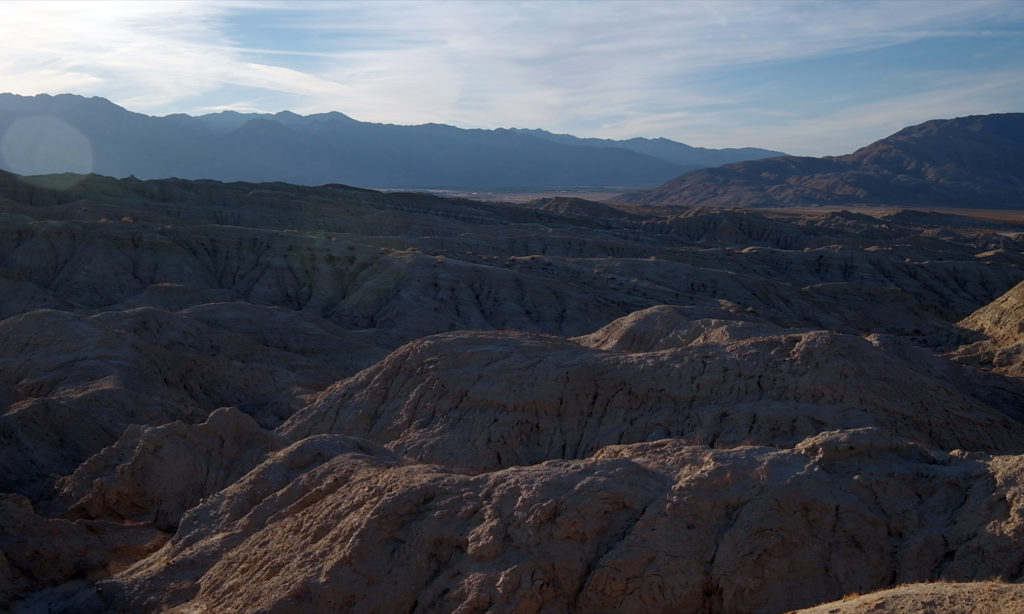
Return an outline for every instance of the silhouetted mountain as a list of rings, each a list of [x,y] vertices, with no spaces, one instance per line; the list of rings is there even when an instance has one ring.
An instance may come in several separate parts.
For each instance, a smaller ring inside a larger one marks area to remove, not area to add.
[[[848,155],[819,158],[786,156],[738,163],[686,173],[653,190],[621,197],[620,202],[651,205],[712,206],[734,207],[873,204],[1007,208],[1024,207],[1024,112],[929,121],[900,131]]]
[[[601,147],[614,147],[626,149],[685,166],[702,167],[717,166],[729,163],[787,155],[783,152],[750,147],[740,148],[712,149],[691,146],[664,138],[649,139],[645,138],[635,138],[620,140],[576,137],[568,134],[557,134],[539,129],[514,129],[518,132],[565,144]]]
[[[224,112],[194,117],[182,114],[156,117],[130,112],[104,99],[69,95],[24,97],[0,94],[0,132],[4,137],[0,160],[5,169],[25,175],[64,172],[92,172],[114,176],[206,178],[230,181],[281,181],[311,185],[333,183],[396,188],[515,188],[555,186],[651,186],[691,169],[693,164],[667,160],[662,154],[637,152],[637,148],[594,139],[562,142],[514,130],[470,130],[436,124],[405,126],[360,122],[338,112],[302,116],[286,111],[274,114]]]

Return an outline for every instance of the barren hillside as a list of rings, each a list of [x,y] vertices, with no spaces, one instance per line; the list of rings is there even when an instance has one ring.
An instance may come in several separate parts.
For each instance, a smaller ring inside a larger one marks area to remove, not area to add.
[[[786,156],[740,162],[685,173],[652,190],[621,196],[618,202],[659,206],[776,207],[812,205],[896,204],[932,207],[1019,208],[1024,200],[1024,113],[1006,113],[930,121],[906,128],[847,155],[821,158]]]
[[[884,602],[907,611],[927,602],[993,613],[1018,602],[1024,557],[1024,394],[1019,357],[1024,225],[915,211],[879,217],[846,211],[813,215],[716,208],[650,214],[566,199],[520,206],[348,188],[72,176],[31,178],[2,174],[0,186],[0,608],[16,612],[783,612],[865,594],[815,611],[860,612]],[[925,583],[895,594],[867,594],[906,583]]]

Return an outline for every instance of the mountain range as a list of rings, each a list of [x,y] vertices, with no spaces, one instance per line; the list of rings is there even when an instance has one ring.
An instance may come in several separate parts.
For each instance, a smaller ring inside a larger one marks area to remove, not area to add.
[[[4,169],[24,175],[64,172],[91,172],[118,177],[214,179],[228,181],[279,181],[308,185],[335,183],[384,188],[481,188],[485,189],[581,186],[653,186],[696,168],[782,153],[760,149],[708,150],[664,139],[632,139],[623,141],[584,139],[537,130],[499,129],[465,129],[439,124],[407,126],[361,122],[338,112],[304,116],[286,111],[274,114],[223,112],[198,116],[179,114],[157,117],[131,112],[107,100],[67,94],[27,97],[0,93],[0,134],[5,135],[0,151]],[[82,153],[78,160],[71,155],[77,147]]]
[[[785,155],[781,152],[749,147],[739,148],[711,149],[691,146],[664,138],[649,139],[645,138],[634,138],[622,140],[591,138],[581,138],[567,134],[557,134],[538,129],[512,129],[517,133],[530,135],[564,144],[605,148],[622,148],[685,166],[707,167],[748,160]]]
[[[653,190],[622,195],[617,202],[659,206],[772,207],[829,205],[885,204],[907,206],[969,207],[980,208],[1018,208],[1024,205],[1024,113],[1005,113],[929,121],[906,128],[847,155],[821,158],[787,156],[740,162],[689,172],[671,180]]]

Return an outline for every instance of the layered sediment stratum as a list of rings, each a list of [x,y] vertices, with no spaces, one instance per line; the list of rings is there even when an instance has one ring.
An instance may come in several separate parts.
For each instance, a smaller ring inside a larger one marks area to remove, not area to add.
[[[632,209],[564,199],[517,206],[347,188],[70,176],[25,178],[2,174],[0,189],[0,608],[16,612],[778,612],[821,605],[815,611],[1005,611],[1019,606],[1024,557],[1024,384],[1020,379],[1024,225],[921,211],[795,214],[701,208],[678,212]]]

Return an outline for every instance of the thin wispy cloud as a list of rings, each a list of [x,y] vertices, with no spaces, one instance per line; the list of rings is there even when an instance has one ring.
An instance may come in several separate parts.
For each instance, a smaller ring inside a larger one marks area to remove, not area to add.
[[[443,122],[468,127],[538,127],[592,137],[664,136],[703,146],[758,145],[811,154],[842,153],[886,134],[889,125],[870,112],[869,93],[878,105],[914,105],[890,115],[916,121],[959,113],[1024,108],[1024,87],[1001,82],[1009,66],[1024,63],[1024,6],[1009,2],[608,2],[350,2],[338,3],[188,2],[8,3],[1,23],[0,90],[24,94],[71,92],[106,97],[134,111],[157,114],[225,109],[310,112],[341,111],[362,120],[397,123]],[[929,66],[926,52],[914,58],[904,51],[940,39],[944,46],[967,41],[979,58],[954,67]],[[798,135],[785,129],[838,119],[860,126],[860,130]],[[846,89],[836,75],[854,71],[861,58],[875,62],[874,70]],[[967,77],[982,85],[949,97],[942,89]],[[941,72],[927,81],[900,79],[902,73]],[[947,107],[926,101],[954,99]],[[987,98],[972,99],[968,92],[983,92]],[[818,79],[828,86],[813,90]]]

